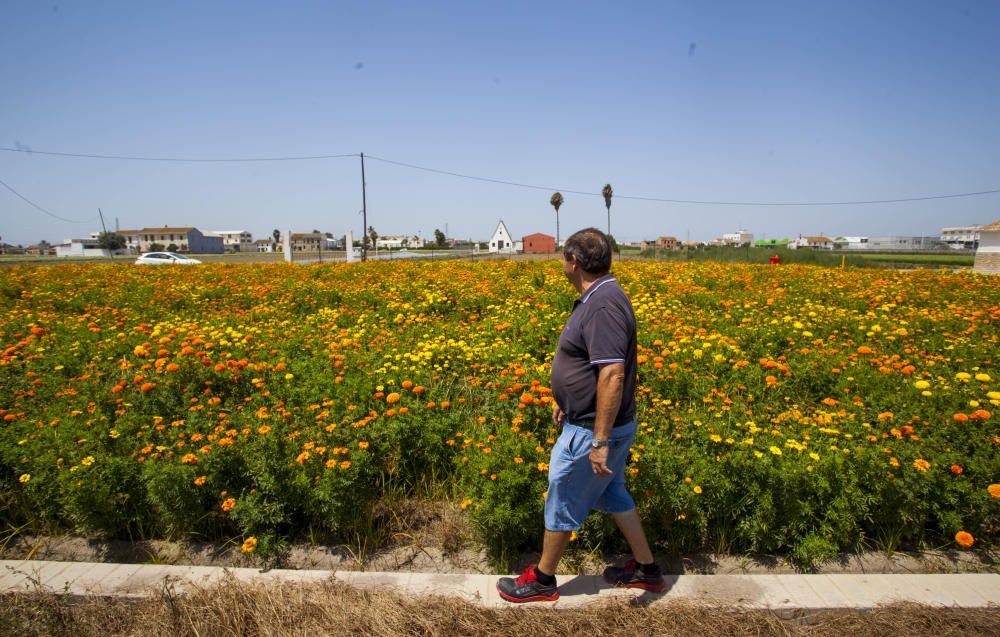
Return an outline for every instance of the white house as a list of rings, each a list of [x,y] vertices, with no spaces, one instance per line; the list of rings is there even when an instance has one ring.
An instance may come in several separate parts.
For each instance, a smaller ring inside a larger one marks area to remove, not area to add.
[[[500,220],[497,227],[492,236],[489,242],[489,253],[495,253],[509,254],[516,251],[515,242],[503,221]]]
[[[67,239],[64,243],[55,246],[55,252],[57,257],[68,257],[72,256],[83,257],[93,257],[108,256],[110,251],[100,248],[96,238],[86,238],[82,239]],[[117,255],[126,254],[126,249],[113,251]]]
[[[868,249],[869,245],[869,238],[860,236],[842,236],[834,239],[834,247],[839,250],[861,250]]]
[[[807,248],[825,250],[832,250],[834,246],[833,241],[827,237],[819,236],[800,236],[799,238],[790,242],[787,247],[791,249]]]
[[[273,250],[274,244],[273,239],[258,239],[253,243],[254,247],[254,251],[264,253],[269,253],[275,251]]]
[[[975,255],[974,272],[989,274],[1000,274],[1000,219],[979,229],[979,245]]]
[[[946,227],[941,229],[940,240],[955,249],[970,248],[974,248],[980,237],[981,225],[971,225],[973,226],[953,227]]]
[[[744,230],[737,230],[736,232],[723,234],[720,241],[722,244],[737,247],[746,246],[752,244],[754,235],[748,231]]]

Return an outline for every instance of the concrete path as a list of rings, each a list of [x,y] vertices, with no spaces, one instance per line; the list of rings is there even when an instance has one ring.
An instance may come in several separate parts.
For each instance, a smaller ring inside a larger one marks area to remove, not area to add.
[[[902,600],[937,606],[976,608],[1000,605],[1000,574],[866,575],[862,574],[784,575],[668,575],[668,590],[660,594],[608,587],[599,576],[559,576],[560,599],[554,603],[538,604],[564,608],[625,597],[660,605],[676,600],[697,601],[713,605],[765,609],[781,612],[872,608],[881,604]],[[192,586],[208,586],[230,575],[239,581],[282,581],[306,583],[330,580],[361,588],[388,587],[410,594],[436,594],[459,597],[483,607],[514,607],[499,597],[494,586],[498,576],[474,574],[462,575],[410,573],[391,573],[208,567],[9,560],[0,562],[0,593],[46,591],[60,594],[141,597],[171,584],[178,593]]]

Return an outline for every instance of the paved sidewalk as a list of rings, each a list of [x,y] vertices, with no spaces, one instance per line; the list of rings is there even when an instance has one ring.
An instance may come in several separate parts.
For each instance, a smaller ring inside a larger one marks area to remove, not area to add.
[[[609,587],[599,576],[559,576],[560,600],[535,606],[571,607],[618,598],[641,598],[644,603],[661,604],[676,600],[696,601],[713,605],[766,609],[782,612],[872,608],[880,604],[903,600],[937,606],[976,608],[1000,605],[1000,574],[881,575],[877,574],[783,575],[667,575],[668,591],[658,594]],[[371,572],[237,568],[6,560],[0,562],[0,593],[46,591],[64,594],[140,597],[171,584],[178,593],[192,586],[208,586],[230,575],[244,582],[283,581],[305,583],[330,580],[361,588],[388,587],[410,594],[437,594],[459,597],[483,607],[515,607],[499,597],[494,586],[498,576],[474,574],[375,573]]]

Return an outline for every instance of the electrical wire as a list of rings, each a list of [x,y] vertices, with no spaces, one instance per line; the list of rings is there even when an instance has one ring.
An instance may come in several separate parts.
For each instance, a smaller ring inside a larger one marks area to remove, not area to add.
[[[82,224],[95,222],[98,218],[98,216],[88,220],[74,220],[65,218],[55,214],[40,206],[21,194],[12,187],[0,179],[0,184],[15,195],[36,209],[54,218],[65,222]]]
[[[1000,188],[981,191],[910,197],[864,200],[818,201],[723,201],[682,199],[615,194],[616,199],[675,204],[756,207],[808,207],[869,205],[903,203],[973,197],[1000,194]],[[355,157],[360,157],[360,153],[326,155],[243,158],[191,158],[113,155],[30,150],[23,148],[0,147],[0,151],[77,158],[135,161],[174,162],[205,162],[228,163],[253,162],[305,161]],[[368,159],[411,169],[465,179],[529,189],[547,191],[555,191],[586,196],[603,196],[602,193],[550,187],[466,174],[434,168],[368,155]]]
[[[43,151],[32,150],[21,148],[0,147],[0,151],[77,158],[136,161],[165,162],[205,162],[228,163],[251,162],[301,161],[318,160],[352,157],[359,157],[358,153],[334,155],[294,156],[243,158],[187,158],[113,155]]]
[[[874,200],[811,202],[753,202],[692,200],[622,195],[615,193],[615,198],[620,199],[666,203],[727,206],[798,206],[802,207],[815,206],[841,206],[898,203],[968,197],[996,194],[1000,193],[1000,189],[984,191],[915,197]],[[370,159],[413,169],[467,179],[540,190],[552,191],[589,196],[603,196],[602,192],[593,192],[554,188],[475,176],[405,163],[374,156],[365,155]]]

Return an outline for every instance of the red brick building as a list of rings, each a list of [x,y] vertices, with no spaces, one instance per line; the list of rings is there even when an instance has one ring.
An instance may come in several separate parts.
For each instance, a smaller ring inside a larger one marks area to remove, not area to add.
[[[535,233],[522,237],[523,252],[526,254],[539,253],[556,253],[555,237],[541,233]]]

